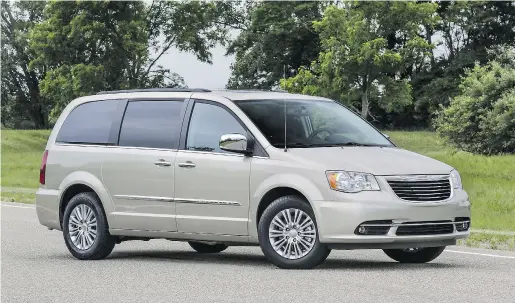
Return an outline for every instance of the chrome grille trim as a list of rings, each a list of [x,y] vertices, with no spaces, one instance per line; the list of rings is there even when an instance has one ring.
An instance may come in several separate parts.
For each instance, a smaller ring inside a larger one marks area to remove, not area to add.
[[[445,201],[451,198],[453,192],[449,175],[406,175],[402,176],[383,176],[392,190],[399,199],[412,202],[440,202]]]
[[[409,223],[402,223],[382,224],[369,224],[367,223],[359,225],[362,226],[369,227],[376,226],[387,226],[391,227],[400,226],[415,226],[434,225],[446,225],[456,223],[456,224],[461,223],[468,223],[471,221],[447,221],[443,222],[437,222]]]

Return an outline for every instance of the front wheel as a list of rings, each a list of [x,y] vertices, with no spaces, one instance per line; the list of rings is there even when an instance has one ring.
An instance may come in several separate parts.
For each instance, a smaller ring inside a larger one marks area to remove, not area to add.
[[[309,203],[297,196],[286,196],[277,199],[268,206],[263,213],[259,221],[258,230],[259,243],[264,254],[272,263],[280,268],[289,269],[309,269],[315,267],[325,261],[330,252],[329,248],[320,242],[315,217]]]
[[[437,258],[444,250],[445,246],[440,247],[433,247],[419,248],[397,249],[384,249],[385,254],[394,260],[403,263],[426,263],[431,261]]]
[[[228,248],[228,246],[222,243],[210,244],[190,241],[189,244],[193,249],[200,253],[218,253],[223,251]]]

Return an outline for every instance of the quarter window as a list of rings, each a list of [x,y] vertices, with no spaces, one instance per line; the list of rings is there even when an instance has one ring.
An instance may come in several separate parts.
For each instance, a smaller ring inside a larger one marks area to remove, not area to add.
[[[186,144],[186,149],[190,150],[226,153],[226,151],[221,150],[219,147],[219,141],[222,135],[226,134],[237,133],[244,135],[248,135],[246,131],[238,121],[226,110],[222,107],[210,104],[197,102],[194,107],[191,117]]]
[[[73,109],[63,123],[56,138],[56,142],[63,143],[92,144],[107,145],[109,142],[109,136],[112,123],[115,116],[117,107],[120,101],[118,100],[106,100],[104,101],[95,101],[82,104]]]
[[[181,111],[183,105],[183,101],[130,101],[127,106],[120,132],[119,141],[119,146],[144,147],[166,149],[177,149],[178,143],[182,121]]]

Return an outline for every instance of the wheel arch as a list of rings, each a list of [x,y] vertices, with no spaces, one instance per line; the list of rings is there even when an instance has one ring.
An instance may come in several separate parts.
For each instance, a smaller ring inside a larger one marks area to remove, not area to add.
[[[75,172],[69,175],[64,179],[59,188],[61,187],[59,199],[59,222],[62,228],[63,217],[65,209],[71,198],[80,193],[87,192],[92,192],[97,196],[106,215],[109,226],[109,213],[111,213],[114,207],[111,199],[106,189],[101,181],[91,173],[81,171],[79,172]]]
[[[301,197],[304,200],[309,204],[309,202],[305,195],[296,189],[290,187],[282,186],[280,187],[276,187],[269,190],[261,199],[259,203],[258,207],[256,211],[256,228],[264,211],[271,203],[279,198],[292,195]]]
[[[311,206],[314,211],[316,220],[317,213],[313,204],[314,201],[327,200],[328,198],[319,190],[319,186],[312,180],[296,174],[277,174],[263,181],[253,192],[251,204],[252,205],[249,210],[249,236],[255,240],[257,239],[257,225],[258,227],[260,217],[268,205],[278,198],[288,195],[296,195],[302,198]]]

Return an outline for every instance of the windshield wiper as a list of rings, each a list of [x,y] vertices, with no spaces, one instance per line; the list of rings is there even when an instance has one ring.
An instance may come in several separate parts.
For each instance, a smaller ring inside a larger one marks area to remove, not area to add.
[[[345,142],[343,143],[336,143],[331,145],[334,146],[357,146],[374,147],[387,147],[387,145],[377,144],[360,143],[356,142]]]
[[[387,147],[387,145],[372,144],[368,144],[355,142],[331,143],[308,143],[296,142],[292,142],[287,144],[287,148],[300,148],[321,147],[333,147],[354,146],[379,147]],[[282,145],[278,143],[274,144],[275,147],[282,147],[285,145]]]
[[[299,142],[292,142],[294,143],[289,143],[288,142],[287,147],[292,148],[305,148],[319,146],[316,144],[311,144]]]

